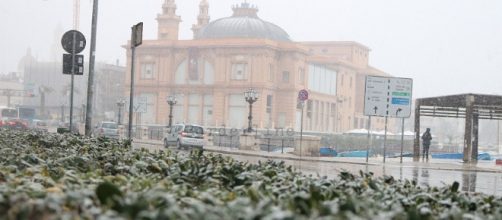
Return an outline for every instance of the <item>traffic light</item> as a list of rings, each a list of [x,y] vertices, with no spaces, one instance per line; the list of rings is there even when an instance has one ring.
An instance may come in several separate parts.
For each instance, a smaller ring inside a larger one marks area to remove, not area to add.
[[[74,75],[83,75],[84,73],[84,57],[85,56],[81,55],[63,54],[63,74],[72,74],[72,67],[74,70]],[[73,60],[73,56],[75,57]]]

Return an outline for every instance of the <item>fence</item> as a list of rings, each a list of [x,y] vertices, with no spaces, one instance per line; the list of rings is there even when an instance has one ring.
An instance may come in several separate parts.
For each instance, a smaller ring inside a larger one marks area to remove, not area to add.
[[[275,130],[256,130],[250,135],[254,135],[257,144],[261,151],[274,152],[290,152],[298,145],[299,137],[298,132],[288,132],[284,130],[279,131]],[[368,146],[368,137],[365,135],[307,133],[306,131],[305,135],[317,136],[321,137],[320,148],[327,148],[338,153],[342,152],[363,151],[365,152]],[[223,128],[206,128],[205,132],[208,137],[208,142],[212,143],[214,146],[241,149],[241,135],[246,134],[242,130]],[[133,137],[137,139],[144,139],[162,141],[166,131],[166,126],[133,126]],[[387,137],[386,150],[386,155],[390,157],[400,155],[401,151],[401,136],[390,135]],[[371,144],[369,154],[370,157],[379,156],[383,156],[383,151],[384,139],[383,135],[372,135]],[[438,146],[437,143],[433,143],[430,149],[431,153],[455,153],[462,152],[462,146]],[[411,155],[413,151],[413,137],[406,136],[404,142],[403,151],[405,155]],[[127,137],[127,128],[125,127],[123,134]]]

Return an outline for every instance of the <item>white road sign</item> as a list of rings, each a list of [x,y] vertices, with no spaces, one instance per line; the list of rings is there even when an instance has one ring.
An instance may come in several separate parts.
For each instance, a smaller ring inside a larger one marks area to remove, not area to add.
[[[134,101],[133,112],[136,113],[147,113],[147,97],[141,96],[136,96],[134,97]],[[125,111],[128,112],[129,110],[129,101],[127,100],[125,104]]]
[[[133,110],[136,113],[147,113],[147,97],[141,96],[137,96],[136,98],[135,96]]]
[[[368,116],[373,116],[401,118],[409,118],[411,114],[412,94],[412,79],[406,78],[385,77],[375,76],[367,76],[366,79],[365,95],[364,110],[364,114]]]

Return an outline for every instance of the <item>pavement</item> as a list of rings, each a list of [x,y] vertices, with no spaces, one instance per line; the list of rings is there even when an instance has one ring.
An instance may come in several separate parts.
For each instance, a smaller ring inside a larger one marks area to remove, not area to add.
[[[341,171],[349,171],[353,173],[359,173],[359,171],[372,172],[376,176],[392,175],[395,178],[403,180],[405,179],[414,180],[421,185],[426,186],[442,186],[451,184],[455,181],[460,183],[462,190],[472,192],[479,192],[502,196],[502,179],[502,166],[496,165],[494,161],[480,161],[476,163],[465,163],[461,160],[431,159],[427,161],[414,162],[412,158],[403,158],[403,162],[400,164],[400,158],[386,158],[385,164],[382,158],[370,157],[367,164],[365,158],[318,157],[299,156],[288,153],[279,153],[271,152],[242,150],[235,148],[209,146],[205,147],[205,152],[223,154],[232,157],[237,160],[246,162],[255,163],[265,160],[272,160],[283,161],[288,165],[293,166],[306,174],[331,177],[336,177]],[[145,148],[153,151],[165,149],[160,141],[156,141],[134,140],[132,145],[136,148]]]

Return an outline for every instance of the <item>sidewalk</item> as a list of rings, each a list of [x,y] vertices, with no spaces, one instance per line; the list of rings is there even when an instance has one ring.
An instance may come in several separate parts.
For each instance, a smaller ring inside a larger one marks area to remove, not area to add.
[[[366,163],[366,158],[357,158],[353,157],[349,158],[339,157],[318,157],[302,156],[302,157],[288,153],[280,153],[260,151],[241,150],[234,148],[211,146],[206,146],[204,151],[224,154],[256,157],[268,159],[281,160],[299,161],[328,163],[332,163],[377,166],[396,167],[410,168],[419,167],[423,169],[460,171],[479,172],[498,173],[502,173],[502,166],[497,166],[494,161],[480,161],[475,164],[467,164],[460,160],[436,159],[430,159],[429,162],[414,162],[413,158],[405,157],[403,159],[403,164],[400,163],[400,158],[386,158],[386,163],[383,163],[383,158],[371,157],[368,163]],[[160,150],[164,149],[161,141],[143,140],[134,140],[133,143],[140,147],[152,150]]]

